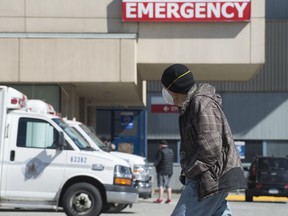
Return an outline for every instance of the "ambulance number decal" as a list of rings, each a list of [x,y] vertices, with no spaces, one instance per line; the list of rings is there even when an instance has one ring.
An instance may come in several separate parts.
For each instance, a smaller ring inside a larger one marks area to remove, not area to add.
[[[72,163],[76,163],[83,164],[87,163],[87,157],[75,156],[71,156],[70,161]]]

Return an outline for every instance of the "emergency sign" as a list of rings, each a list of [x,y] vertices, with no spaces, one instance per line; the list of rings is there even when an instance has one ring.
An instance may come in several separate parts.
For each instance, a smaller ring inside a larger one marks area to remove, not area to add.
[[[144,22],[142,21],[155,22],[192,22],[190,21],[199,22],[204,22],[243,21],[250,21],[251,5],[251,0],[122,0],[122,20],[125,21]]]

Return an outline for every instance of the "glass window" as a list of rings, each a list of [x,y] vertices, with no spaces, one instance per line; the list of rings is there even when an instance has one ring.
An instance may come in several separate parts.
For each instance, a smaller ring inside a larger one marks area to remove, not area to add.
[[[27,84],[16,84],[14,85],[12,84],[8,86],[10,86],[25,94],[28,98],[38,99],[44,101],[48,101],[54,108],[57,112],[60,112],[61,110],[60,102],[61,100],[60,95],[61,97],[61,90],[59,86],[60,85],[55,85],[35,84],[31,85]]]
[[[104,150],[108,147],[91,131],[86,125],[82,124],[79,126],[83,129],[82,130],[86,131],[84,132],[88,134],[88,135],[95,143],[100,149]]]
[[[20,147],[41,148],[56,148],[56,143],[58,139],[58,131],[49,123],[43,120],[27,118],[20,118],[19,121],[18,127],[17,142],[17,146]]]
[[[68,135],[80,150],[84,150],[93,151],[94,149],[90,147],[89,143],[84,139],[83,140],[83,136],[78,133],[77,130],[71,127],[61,119],[57,118],[53,119],[53,121],[62,128],[64,132]]]
[[[287,170],[288,168],[288,159],[284,158],[267,158],[263,159],[259,159],[259,169],[264,170]]]

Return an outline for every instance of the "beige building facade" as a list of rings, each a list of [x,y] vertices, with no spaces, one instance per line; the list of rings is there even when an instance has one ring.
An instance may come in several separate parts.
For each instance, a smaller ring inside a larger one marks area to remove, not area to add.
[[[162,72],[167,66],[173,63],[180,63],[187,64],[193,72],[196,80],[227,81],[248,81],[261,69],[265,62],[265,0],[251,1],[251,16],[248,21],[214,22],[126,22],[122,20],[122,0],[0,0],[0,83],[5,84],[57,84],[61,90],[61,111],[64,116],[80,118],[87,123],[95,121],[95,107],[100,106],[145,107],[146,103],[146,81],[159,80]]]

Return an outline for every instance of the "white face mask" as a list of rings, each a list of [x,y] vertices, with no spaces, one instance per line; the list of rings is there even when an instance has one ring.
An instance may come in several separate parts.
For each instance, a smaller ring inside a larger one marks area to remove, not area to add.
[[[164,100],[167,104],[174,105],[174,101],[173,98],[169,92],[164,88],[162,90],[162,96]]]

